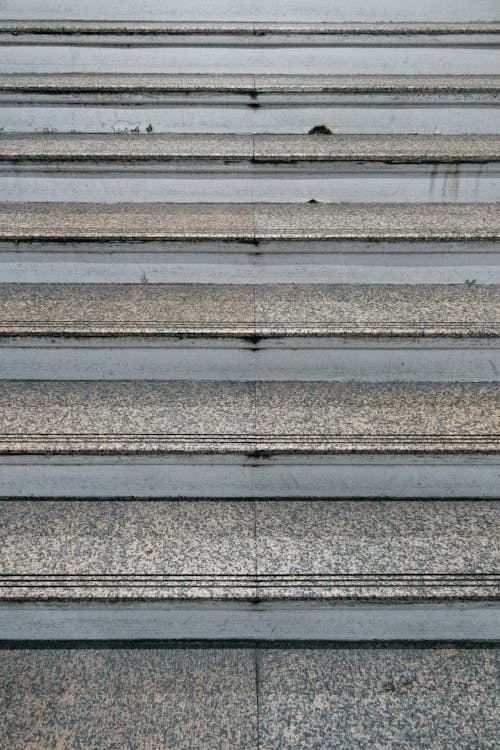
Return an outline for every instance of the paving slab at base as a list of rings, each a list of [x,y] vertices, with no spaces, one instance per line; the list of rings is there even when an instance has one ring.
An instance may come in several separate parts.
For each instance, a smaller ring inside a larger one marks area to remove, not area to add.
[[[152,747],[170,747],[182,750],[227,750],[322,750],[333,743],[341,750],[367,746],[394,750],[417,747],[431,750],[438,741],[443,748],[451,739],[456,750],[479,747],[483,750],[495,750],[497,743],[497,675],[500,654],[494,646],[468,646],[449,644],[442,646],[369,646],[317,648],[168,648],[151,645],[140,649],[129,644],[116,648],[90,647],[3,648],[1,655],[0,740],[5,747],[23,750],[30,744],[42,747],[68,746],[73,748],[102,747],[124,750],[148,750]]]
[[[234,750],[254,750],[257,742],[254,653],[249,649],[174,650],[154,649],[148,652],[126,648],[118,650],[71,650],[57,651],[5,650],[0,653],[0,681],[2,685],[0,696],[0,744],[13,750],[23,750],[30,746],[38,748],[101,748],[127,750],[146,750],[153,747],[209,750],[214,747]]]

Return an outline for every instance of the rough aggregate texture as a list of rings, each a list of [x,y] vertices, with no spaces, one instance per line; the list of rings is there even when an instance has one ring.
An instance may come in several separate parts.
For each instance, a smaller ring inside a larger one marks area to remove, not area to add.
[[[93,73],[2,73],[0,77],[0,91],[51,93],[106,93],[185,92],[242,93],[251,95],[284,92],[304,94],[313,93],[353,94],[402,93],[417,94],[475,94],[486,93],[495,94],[500,92],[500,76],[490,75],[292,75],[198,74],[174,74],[152,73],[147,74]]]
[[[466,649],[457,647],[423,648],[402,647],[398,648],[342,648],[327,650],[261,651],[259,666],[259,722],[260,750],[323,750],[327,747],[344,750],[439,750],[449,746],[459,750],[497,750],[500,725],[499,716],[498,681],[500,670],[500,653],[496,648]]]
[[[119,203],[115,204],[56,203],[0,203],[0,241],[210,241],[319,241],[467,241],[496,240],[500,238],[500,207],[496,204],[214,204]]]
[[[500,388],[497,383],[306,382],[153,381],[0,381],[0,452],[13,454],[34,453],[195,453],[204,454],[317,453],[497,453],[500,449],[498,430],[500,419]]]
[[[273,336],[317,335],[366,336],[500,336],[500,287],[496,285],[419,285],[279,284],[261,285],[187,284],[67,284],[8,283],[0,285],[0,335],[136,335]]]
[[[0,134],[0,161],[17,162],[71,162],[90,161],[147,162],[206,159],[216,161],[232,160],[261,162],[334,161],[401,162],[416,163],[482,162],[500,160],[500,136],[488,135],[336,135],[266,135],[128,134],[30,134]]]
[[[438,750],[447,746],[462,750],[496,750],[500,725],[498,717],[498,685],[500,651],[494,647],[437,646],[411,647],[342,647],[290,649],[267,648],[211,649],[118,648],[86,649],[3,649],[0,662],[0,743],[13,750],[89,750],[256,750],[320,750],[332,747],[344,750]]]
[[[101,650],[10,650],[0,652],[0,745],[11,750],[176,750],[255,750],[257,740],[256,731],[254,656],[250,650],[235,649],[217,650],[208,648],[180,650],[122,648]]]
[[[490,501],[264,501],[143,501],[20,500],[3,502],[0,538],[0,599],[21,601],[97,599],[110,600],[151,599],[238,599],[265,600],[297,598],[315,599],[408,600],[492,598],[500,593],[499,502]]]

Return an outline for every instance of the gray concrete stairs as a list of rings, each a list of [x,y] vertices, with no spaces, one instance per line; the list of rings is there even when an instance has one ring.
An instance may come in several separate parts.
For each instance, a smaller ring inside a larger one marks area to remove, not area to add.
[[[392,0],[286,2],[185,0],[183,4],[102,0],[68,5],[57,0],[4,0],[0,10],[0,746],[15,750],[61,748],[293,750],[497,747],[499,661],[500,279],[498,7],[490,0],[424,0],[414,7]]]

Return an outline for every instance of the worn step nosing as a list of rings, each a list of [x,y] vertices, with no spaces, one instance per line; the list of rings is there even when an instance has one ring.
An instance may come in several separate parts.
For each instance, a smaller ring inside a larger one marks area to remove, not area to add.
[[[322,93],[341,94],[414,93],[418,94],[489,93],[500,93],[500,76],[492,75],[340,75],[276,75],[222,74],[218,75],[202,74],[104,74],[68,73],[51,74],[1,73],[0,78],[0,92],[51,93],[132,93],[161,92],[239,93],[253,96],[268,93]]]
[[[368,36],[445,36],[480,36],[500,33],[500,23],[492,22],[477,23],[473,22],[465,23],[349,23],[345,22],[333,23],[329,22],[311,23],[282,23],[216,22],[218,23],[131,21],[49,21],[45,20],[33,21],[10,21],[0,20],[0,34],[17,36],[26,35],[57,35],[73,37],[89,35],[138,35],[155,36],[159,35],[176,36],[204,35],[257,36],[279,36],[302,35],[308,37],[317,35]]]
[[[337,240],[364,241],[466,241],[497,240],[500,236],[500,210],[497,204],[234,204],[139,204],[5,203],[0,205],[0,241],[102,241],[225,241],[232,242]]]
[[[0,161],[11,163],[108,162],[130,163],[181,161],[189,162],[236,162],[273,163],[354,161],[407,163],[500,162],[500,136],[338,136],[318,135],[312,136],[282,135],[273,136],[215,135],[101,135],[25,134],[0,136]]]

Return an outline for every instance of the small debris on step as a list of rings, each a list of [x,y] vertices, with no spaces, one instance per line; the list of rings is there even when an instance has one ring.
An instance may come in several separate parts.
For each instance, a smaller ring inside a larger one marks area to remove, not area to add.
[[[308,134],[311,135],[333,135],[334,133],[329,127],[323,124],[322,125],[318,125],[313,127],[309,132]]]

